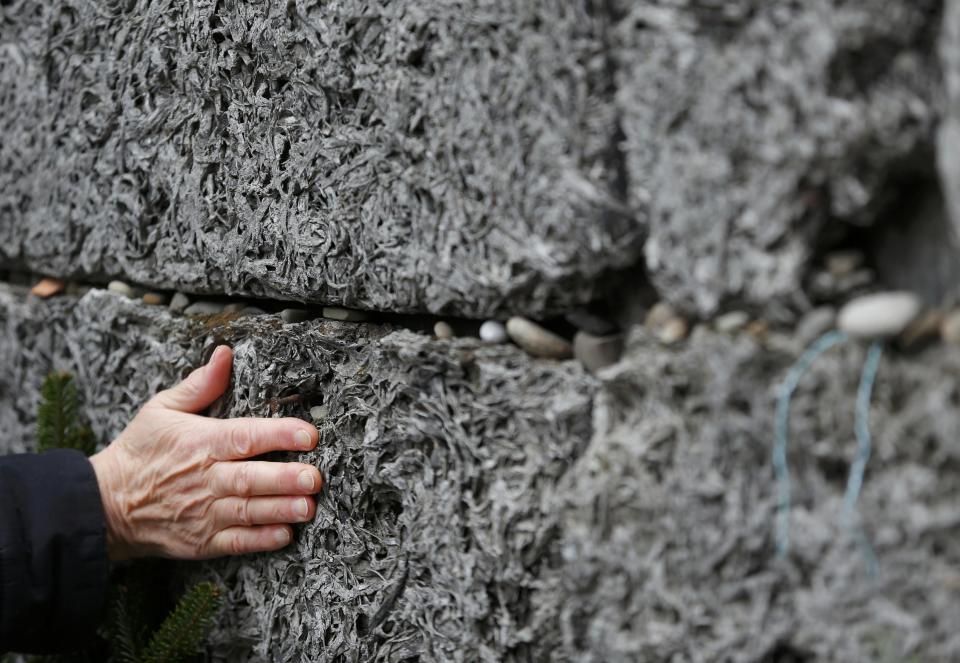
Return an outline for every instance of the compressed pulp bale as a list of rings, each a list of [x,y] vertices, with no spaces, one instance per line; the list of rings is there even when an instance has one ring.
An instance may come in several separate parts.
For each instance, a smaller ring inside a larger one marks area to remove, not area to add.
[[[960,387],[960,350],[939,348],[910,358],[884,354],[870,415],[874,446],[859,503],[860,519],[879,559],[879,577],[869,578],[861,550],[840,522],[846,476],[856,444],[853,432],[854,397],[865,351],[853,343],[831,350],[803,380],[792,405],[789,459],[792,470],[792,552],[787,561],[778,560],[773,542],[776,495],[770,458],[776,390],[795,356],[767,350],[745,336],[734,338],[703,330],[677,349],[664,349],[647,330],[634,329],[620,363],[606,370],[594,409],[594,439],[566,477],[547,510],[561,512],[560,556],[542,574],[534,630],[541,647],[532,660],[620,663],[636,661],[953,660],[960,657],[958,574],[960,513],[955,502],[960,486],[960,415],[955,399]]]
[[[937,157],[944,195],[946,199],[955,239],[960,239],[960,0],[945,0],[943,27],[940,43],[940,53],[947,98],[947,109],[939,129]]]
[[[188,319],[109,293],[95,290],[80,300],[32,301],[10,293],[0,296],[5,333],[0,339],[4,353],[16,357],[11,373],[1,375],[3,395],[16,390],[22,395],[15,412],[5,397],[0,422],[15,419],[23,430],[29,429],[43,376],[54,367],[75,373],[85,414],[103,441],[117,434],[145,399],[200,364],[217,342],[230,342],[235,352],[233,387],[212,411],[219,416],[272,415],[271,400],[299,393],[301,401],[282,406],[276,414],[302,416],[321,403],[326,410],[319,447],[309,454],[287,456],[316,464],[327,478],[314,523],[299,528],[294,546],[282,552],[183,567],[185,572],[216,578],[230,597],[211,638],[211,654],[219,660],[297,661],[402,660],[417,654],[428,660],[507,660],[533,647],[524,625],[535,609],[531,601],[543,565],[553,557],[558,525],[555,514],[543,508],[590,439],[592,396],[597,384],[574,362],[536,361],[513,346],[484,346],[477,338],[447,341],[373,325],[318,320],[284,328],[277,319],[247,318],[222,323],[223,317]],[[38,332],[52,321],[56,323],[46,337]]]
[[[14,0],[3,8],[4,54],[0,69],[0,258],[61,276],[117,276],[142,285],[195,293],[244,294],[345,305],[374,310],[447,312],[473,316],[558,311],[594,297],[600,274],[637,260],[642,230],[621,202],[611,72],[602,39],[606,19],[585,0],[476,3],[459,1],[225,2],[164,3],[144,0],[103,12],[76,0],[53,4],[36,0]]]
[[[649,274],[662,297],[681,308],[704,315],[742,304],[765,308],[768,315],[787,316],[800,304],[801,278],[814,241],[827,224],[870,224],[892,190],[888,183],[929,147],[940,84],[935,52],[942,0],[873,0],[865,2],[760,0],[616,2],[622,13],[617,29],[617,96],[624,129],[630,204],[649,213],[649,237],[644,250]]]

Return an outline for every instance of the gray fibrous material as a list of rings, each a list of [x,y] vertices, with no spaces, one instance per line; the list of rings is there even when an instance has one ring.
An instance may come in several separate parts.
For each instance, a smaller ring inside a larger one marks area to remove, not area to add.
[[[937,159],[942,182],[942,186],[952,224],[955,240],[960,240],[960,3],[956,0],[944,0],[945,4],[943,26],[940,42],[940,53],[943,72],[943,83],[947,100],[946,111],[938,132]]]
[[[821,0],[807,2],[683,0],[676,2],[614,3],[623,11],[615,32],[618,108],[622,115],[631,206],[648,211],[649,237],[644,250],[648,272],[664,299],[689,311],[705,315],[733,305],[763,308],[768,315],[788,317],[790,309],[804,306],[801,282],[816,239],[827,225],[869,225],[893,192],[890,181],[913,168],[930,170],[933,127],[938,115],[941,86],[936,51],[942,0],[849,2]]]
[[[58,276],[120,277],[146,285],[203,293],[240,293],[394,311],[427,311],[482,316],[511,311],[534,315],[562,309],[594,297],[605,272],[634,263],[641,250],[642,226],[621,202],[610,62],[603,42],[606,18],[588,2],[522,1],[484,3],[363,0],[175,3],[141,0],[98,8],[76,1],[12,0],[0,10],[3,40],[0,77],[0,258]]]
[[[666,350],[638,328],[632,333],[624,360],[606,372],[594,406],[593,442],[564,478],[549,511],[562,513],[557,550],[563,562],[545,571],[535,602],[543,660],[590,662],[665,661],[840,661],[892,660],[945,661],[960,657],[960,571],[960,514],[955,497],[960,493],[960,412],[957,407],[959,350],[939,348],[920,357],[902,357],[889,350],[882,360],[870,416],[875,448],[859,503],[860,521],[879,558],[879,574],[872,579],[856,539],[840,522],[846,478],[856,446],[853,430],[854,395],[867,348],[849,343],[824,356],[804,379],[792,403],[789,460],[793,471],[792,554],[780,561],[773,548],[775,493],[770,459],[774,397],[786,368],[801,350],[792,341],[765,348],[746,335],[734,339],[698,330],[685,346]]]
[[[185,574],[217,578],[230,597],[209,645],[213,661],[575,661],[952,660],[960,656],[960,538],[956,496],[960,486],[960,349],[940,347],[911,357],[884,355],[870,416],[875,446],[859,506],[864,531],[879,555],[880,575],[870,579],[860,552],[838,520],[846,475],[854,448],[853,399],[865,349],[852,343],[830,351],[803,381],[792,406],[793,551],[786,561],[775,557],[773,534],[775,489],[769,460],[776,384],[802,348],[775,333],[768,344],[697,329],[686,342],[667,349],[638,328],[631,331],[624,360],[592,379],[572,362],[535,361],[508,346],[484,346],[469,338],[446,342],[381,326],[318,321],[280,327],[268,317],[189,320],[96,290],[81,299],[38,300],[0,293],[0,350],[11,369],[0,375],[0,425],[30,429],[42,375],[53,367],[76,372],[86,413],[102,440],[116,434],[145,398],[201,362],[215,342],[230,342],[236,351],[235,383],[215,415],[271,415],[271,399],[300,394],[301,402],[282,406],[279,414],[303,416],[313,406],[325,410],[318,450],[298,457],[321,468],[328,479],[315,522],[300,528],[294,546],[279,553],[184,566]]]
[[[0,423],[27,431],[43,375],[54,367],[76,373],[86,416],[103,441],[118,433],[144,399],[200,362],[216,341],[232,343],[236,355],[233,390],[216,410],[219,415],[271,415],[271,399],[300,395],[300,404],[285,406],[279,413],[304,416],[314,406],[325,410],[317,451],[300,457],[319,466],[327,479],[315,522],[301,529],[293,547],[281,553],[211,564],[205,569],[228,589],[228,606],[212,639],[212,651],[225,660],[404,660],[417,653],[427,660],[494,660],[532,648],[532,634],[525,628],[541,569],[552,559],[557,515],[545,510],[562,477],[590,440],[592,396],[598,384],[574,362],[533,361],[514,346],[486,346],[473,338],[440,343],[426,336],[369,325],[321,321],[283,326],[260,317],[224,324],[179,318],[110,293],[94,291],[74,305],[0,296],[0,316],[5,328],[0,345],[12,368],[0,378],[4,395]]]

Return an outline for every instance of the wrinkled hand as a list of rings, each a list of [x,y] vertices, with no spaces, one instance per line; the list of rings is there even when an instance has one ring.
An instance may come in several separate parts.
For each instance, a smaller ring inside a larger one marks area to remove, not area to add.
[[[145,556],[196,559],[274,550],[284,547],[293,539],[289,523],[308,522],[315,514],[313,495],[319,491],[323,480],[313,465],[242,460],[270,451],[314,449],[319,438],[316,428],[299,419],[246,418],[223,420],[196,415],[216,400],[228,386],[233,357],[229,347],[220,346],[206,365],[192,372],[183,382],[151,399],[110,446],[91,458],[98,480],[107,519],[109,555],[114,560]]]

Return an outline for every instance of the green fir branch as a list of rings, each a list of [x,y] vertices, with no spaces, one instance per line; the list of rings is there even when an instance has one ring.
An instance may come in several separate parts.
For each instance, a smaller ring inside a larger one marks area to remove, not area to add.
[[[221,590],[213,583],[203,582],[189,590],[155,633],[139,659],[139,663],[180,663],[197,651],[207,637],[212,626],[213,619],[220,604]]]
[[[48,375],[41,388],[42,399],[38,409],[37,424],[38,452],[61,448],[77,449],[89,457],[96,449],[96,440],[91,430],[77,425],[79,410],[77,390],[72,375],[66,372],[55,372]]]

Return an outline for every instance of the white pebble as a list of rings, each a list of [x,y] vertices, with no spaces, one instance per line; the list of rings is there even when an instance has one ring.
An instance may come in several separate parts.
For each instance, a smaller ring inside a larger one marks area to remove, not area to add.
[[[497,344],[501,344],[506,342],[508,338],[506,327],[501,322],[493,320],[488,320],[483,323],[479,330],[479,336],[484,342]]]
[[[324,420],[327,416],[328,412],[328,407],[325,405],[319,405],[317,406],[311,407],[309,412],[311,417],[314,421],[320,421]]]
[[[877,339],[893,337],[901,333],[920,312],[921,304],[918,297],[908,292],[886,292],[856,298],[845,305],[838,314],[838,329],[854,338],[865,339]]]
[[[715,328],[719,333],[732,334],[739,331],[748,324],[750,319],[748,313],[741,311],[733,311],[718,317],[714,322]]]
[[[365,312],[356,310],[339,307],[323,307],[321,315],[325,318],[340,321],[360,322],[366,320],[368,316]]]
[[[280,316],[284,323],[290,324],[301,323],[310,320],[310,315],[307,310],[294,308],[287,308],[280,311]]]
[[[454,338],[454,332],[451,326],[446,321],[439,321],[435,323],[433,330],[437,339],[444,340],[448,340]]]
[[[134,297],[134,289],[129,285],[119,280],[115,280],[108,283],[107,289],[112,292],[131,298]]]

